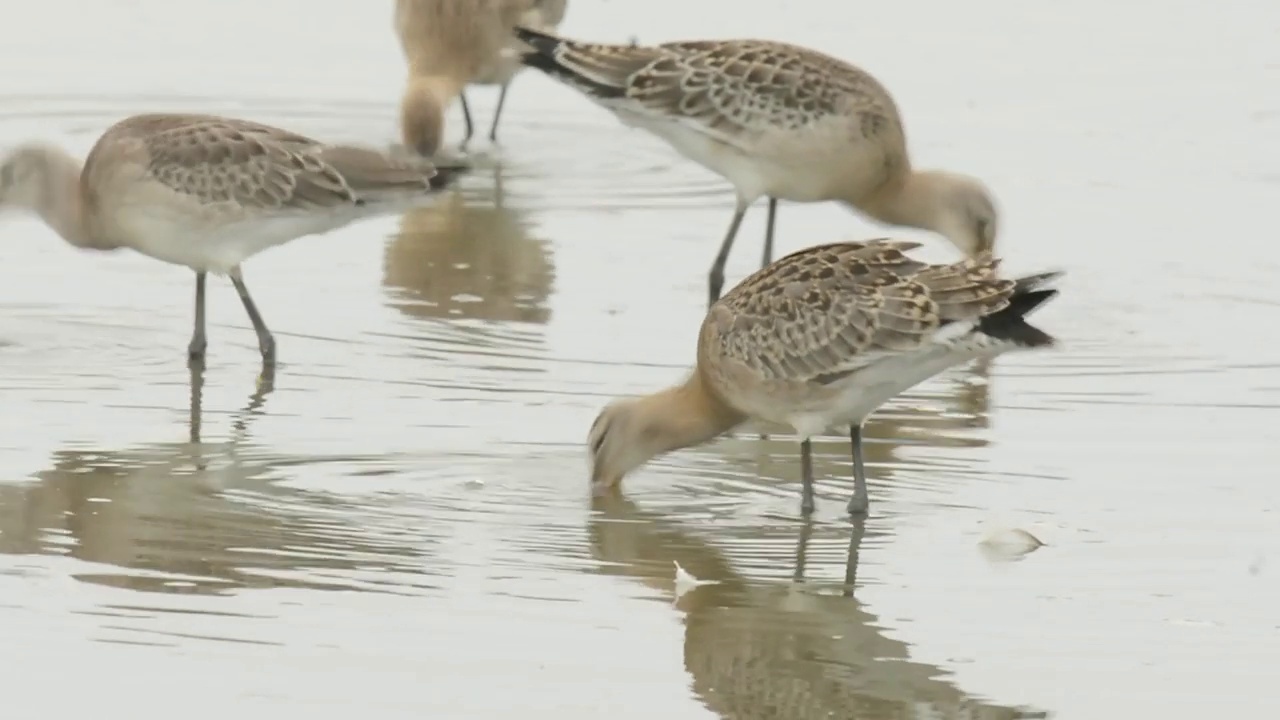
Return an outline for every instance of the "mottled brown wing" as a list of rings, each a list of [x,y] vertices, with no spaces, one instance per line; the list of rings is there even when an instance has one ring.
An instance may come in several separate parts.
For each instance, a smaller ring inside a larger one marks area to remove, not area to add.
[[[827,383],[853,373],[888,356],[921,348],[946,323],[992,313],[1006,306],[1014,283],[993,277],[997,262],[989,257],[971,259],[952,265],[926,265],[903,254],[920,244],[885,239],[859,243],[842,243],[813,247],[785,257],[747,279],[719,300],[709,313],[703,336],[704,351],[746,366],[766,380]]]
[[[698,124],[729,136],[741,136],[763,127],[792,130],[850,110],[850,102],[858,103],[857,110],[896,120],[897,114],[886,90],[871,76],[841,61],[806,48],[760,40],[745,40],[729,42],[699,41],[668,43],[658,46],[663,55],[631,76],[626,96],[652,112],[696,120]]]
[[[176,192],[192,196],[206,203],[232,202],[248,208],[263,210],[333,208],[358,203],[358,197],[337,169],[324,160],[325,146],[311,139],[281,129],[246,121],[224,118],[192,116],[165,124],[157,124],[138,136],[150,157],[147,169],[151,176]]]
[[[858,112],[865,135],[877,134],[900,124],[897,108],[885,88],[870,75],[842,61],[802,47],[762,40],[686,41],[647,46],[582,43],[543,34],[517,30],[543,58],[526,58],[526,62],[570,83],[601,104],[623,115],[651,115],[665,122],[684,122],[690,129],[732,146],[750,141],[755,133],[799,128],[832,116]]]
[[[942,327],[952,322],[974,320],[994,314],[1006,308],[1017,286],[1016,280],[997,277],[1000,261],[986,252],[976,257],[955,264],[929,266],[916,275],[914,280],[925,287],[936,306]]]

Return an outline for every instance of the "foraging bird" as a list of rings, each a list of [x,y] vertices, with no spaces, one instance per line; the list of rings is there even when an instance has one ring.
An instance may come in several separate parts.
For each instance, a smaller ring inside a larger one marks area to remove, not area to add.
[[[418,157],[399,158],[355,146],[325,144],[285,130],[245,120],[197,114],[145,114],[128,117],[107,129],[82,163],[57,147],[38,143],[25,144],[0,157],[0,208],[16,208],[34,213],[73,246],[98,250],[128,249],[196,271],[195,326],[187,352],[193,362],[203,360],[207,343],[205,331],[205,282],[208,271],[230,276],[257,335],[264,364],[274,365],[275,341],[258,312],[242,277],[241,262],[261,251],[305,235],[323,233],[367,216],[412,207],[446,185],[462,168],[438,168]]]
[[[1026,316],[1058,293],[1048,285],[1062,273],[1052,272],[1008,280],[997,275],[998,261],[986,252],[953,264],[925,264],[904,255],[920,243],[881,239],[816,246],[788,255],[744,280],[711,307],[700,328],[696,367],[683,383],[644,397],[615,400],[602,410],[589,431],[593,486],[597,491],[618,485],[625,476],[658,455],[709,441],[751,419],[791,426],[801,438],[803,513],[811,514],[814,504],[810,438],[837,424],[850,426],[855,492],[848,505],[850,514],[865,514],[869,503],[863,464],[861,428],[865,419],[889,399],[950,367],[977,358],[993,358],[1011,350],[1051,347],[1055,339],[1026,321]]]
[[[772,261],[775,219],[778,199],[801,202],[838,201],[887,224],[916,227],[940,233],[970,258],[995,247],[998,213],[988,189],[977,179],[945,171],[912,169],[899,110],[887,90],[870,74],[843,61],[803,47],[762,40],[677,41],[654,46],[591,44],[560,38],[533,28],[516,28],[516,36],[529,46],[521,61],[574,88],[613,113],[626,125],[642,128],[663,139],[683,155],[730,181],[736,192],[736,210],[709,273],[709,303],[718,299],[724,282],[724,266],[747,208],[760,197],[769,197],[762,268]]]
[[[512,30],[518,24],[554,30],[561,22],[567,10],[567,0],[397,0],[394,13],[394,25],[410,72],[401,104],[401,131],[404,144],[425,156],[433,155],[441,145],[444,129],[444,110],[457,96],[460,100],[466,130],[462,146],[472,138],[474,127],[464,90],[467,85],[500,85],[501,90],[488,138],[494,142],[510,83],[522,68]]]

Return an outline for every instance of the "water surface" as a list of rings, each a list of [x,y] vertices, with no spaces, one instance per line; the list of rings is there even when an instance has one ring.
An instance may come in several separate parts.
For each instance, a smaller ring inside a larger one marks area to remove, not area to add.
[[[249,261],[244,275],[279,343],[281,365],[272,384],[259,381],[255,339],[228,282],[211,281],[209,369],[193,377],[182,362],[191,322],[192,273],[133,254],[77,252],[33,220],[5,217],[0,313],[0,599],[6,702],[59,716],[92,701],[149,718],[195,709],[262,717],[350,708],[383,717],[493,718],[547,710],[565,718],[1180,718],[1260,716],[1280,705],[1272,679],[1280,665],[1280,485],[1276,484],[1280,350],[1266,341],[1280,306],[1280,253],[1268,230],[1280,164],[1280,9],[1267,3],[1080,3],[1057,9],[993,0],[958,5],[922,0],[880,6],[708,0],[702,10],[666,1],[572,5],[563,32],[607,40],[763,35],[818,47],[863,64],[892,87],[909,125],[916,162],[981,175],[1002,202],[1002,249],[1009,272],[1066,268],[1065,292],[1036,321],[1063,337],[1064,349],[948,371],[891,403],[867,425],[873,517],[854,527],[842,513],[851,484],[846,440],[815,442],[820,501],[813,524],[800,523],[796,446],[789,437],[743,434],[662,459],[630,479],[622,498],[587,498],[583,436],[603,402],[679,380],[691,361],[710,261],[733,206],[726,184],[545,78],[523,75],[512,89],[498,147],[475,141],[476,172],[434,206],[282,246]],[[51,0],[7,17],[0,91],[0,146],[38,136],[83,154],[106,125],[134,111],[187,110],[236,114],[335,139],[392,143],[402,69],[387,7],[287,1],[89,4]],[[778,252],[884,230],[835,206],[782,206]],[[1048,545],[1014,563],[990,559],[978,542],[996,526],[1027,528]],[[728,271],[734,283],[757,262],[764,212],[749,214]],[[712,584],[675,597],[673,561]],[[907,231],[933,260],[952,256],[937,238]],[[469,94],[483,128],[497,93]]]

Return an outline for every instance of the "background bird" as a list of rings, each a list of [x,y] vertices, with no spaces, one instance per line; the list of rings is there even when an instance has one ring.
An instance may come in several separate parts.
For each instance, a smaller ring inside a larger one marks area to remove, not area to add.
[[[83,164],[60,148],[41,143],[24,144],[0,158],[0,207],[32,211],[74,247],[101,250],[130,248],[153,258],[192,268],[196,273],[195,322],[188,356],[193,361],[202,361],[205,353],[205,279],[209,271],[230,276],[257,335],[264,365],[275,362],[275,342],[249,293],[240,268],[242,261],[264,250],[304,235],[325,232],[364,217],[410,207],[446,185],[463,167],[438,168],[420,158],[394,156],[361,147],[323,143],[283,129],[239,119],[196,114],[146,114],[129,117],[108,128],[93,147]]]
[[[778,199],[801,202],[838,201],[887,224],[922,228],[942,234],[969,257],[995,248],[998,212],[989,191],[979,180],[950,172],[912,169],[899,110],[888,91],[870,74],[843,61],[804,47],[763,40],[718,40],[671,42],[655,46],[592,44],[562,38],[524,26],[514,32],[530,48],[521,56],[524,63],[579,91],[630,126],[642,128],[663,139],[683,155],[727,179],[735,189],[737,206],[709,274],[709,303],[718,299],[724,282],[724,266],[747,208],[762,196],[769,198],[762,268],[772,260]]]
[[[465,126],[464,147],[473,135],[474,125],[464,90],[467,85],[499,85],[501,89],[489,133],[490,141],[496,141],[498,125],[511,81],[522,68],[512,30],[517,23],[538,28],[553,29],[561,23],[567,10],[567,0],[396,0],[394,22],[409,74],[401,104],[401,131],[404,144],[424,155],[432,155],[439,149],[444,133],[444,111],[456,96],[460,99]]]

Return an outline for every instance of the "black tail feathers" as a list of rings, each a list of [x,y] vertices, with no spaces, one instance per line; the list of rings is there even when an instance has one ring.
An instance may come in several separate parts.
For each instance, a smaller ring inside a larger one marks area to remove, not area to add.
[[[993,338],[1011,342],[1024,347],[1032,348],[1052,346],[1056,341],[1052,336],[1027,322],[1026,317],[1059,293],[1057,289],[1044,287],[1064,274],[1060,272],[1050,272],[1018,278],[1008,306],[1001,310],[980,320],[976,330]]]
[[[553,76],[567,74],[555,58],[555,52],[563,41],[550,34],[520,26],[515,26],[514,31],[517,38],[532,49],[521,52],[521,61],[525,66],[536,69]]]
[[[548,33],[516,25],[514,32],[517,38],[533,49],[521,52],[521,61],[523,65],[540,71],[555,79],[562,81],[593,97],[607,99],[622,97],[625,93],[622,87],[604,83],[584,75],[572,68],[568,67],[556,57],[557,51],[568,41]]]
[[[514,31],[517,38],[531,47],[534,54],[549,56],[553,55],[563,40],[551,34],[522,26],[515,26]]]

